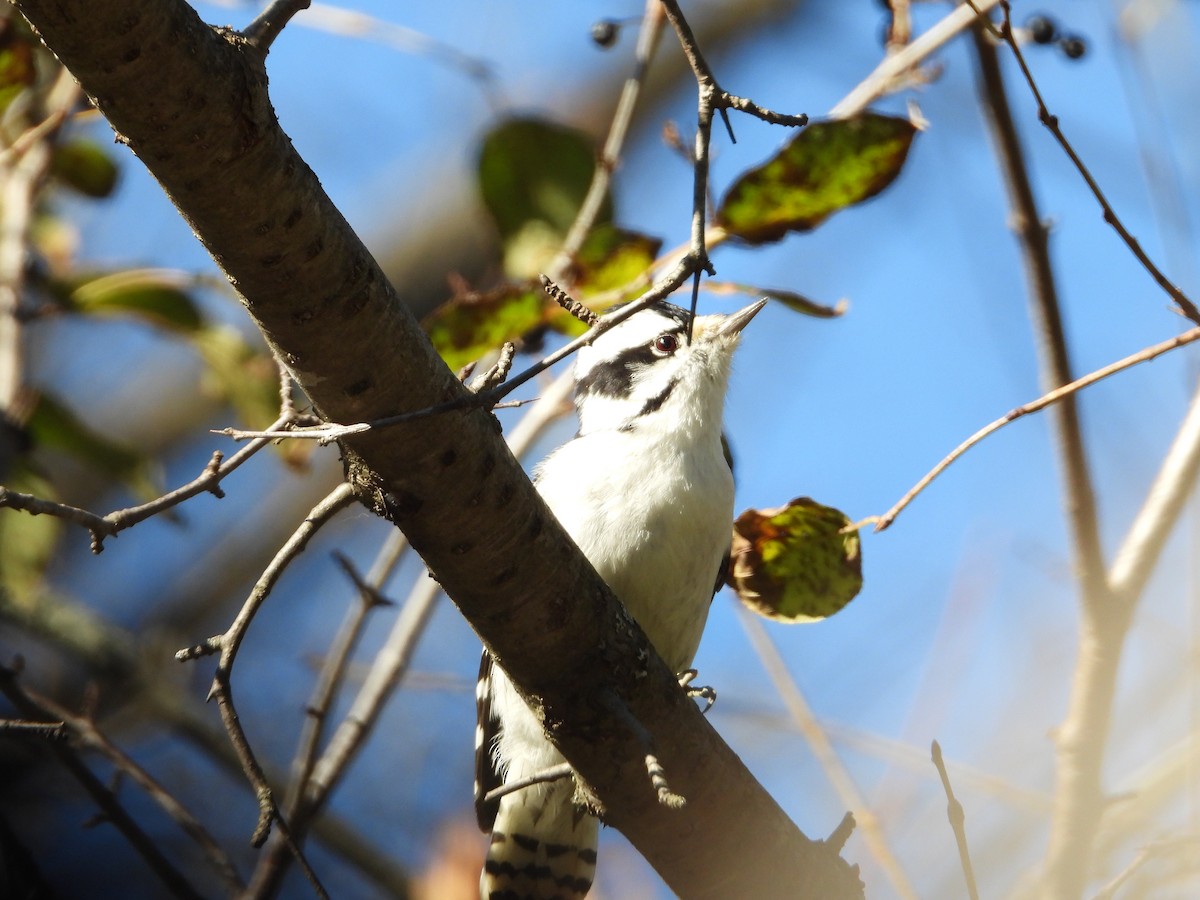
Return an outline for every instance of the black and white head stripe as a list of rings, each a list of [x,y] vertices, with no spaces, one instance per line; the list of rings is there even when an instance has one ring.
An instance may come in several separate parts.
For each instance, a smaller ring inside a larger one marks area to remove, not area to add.
[[[629,397],[633,393],[638,376],[684,343],[690,318],[689,311],[664,301],[656,301],[601,336],[585,351],[581,351],[576,371],[576,391],[579,398],[594,395],[615,398]],[[661,406],[665,397],[656,405]]]

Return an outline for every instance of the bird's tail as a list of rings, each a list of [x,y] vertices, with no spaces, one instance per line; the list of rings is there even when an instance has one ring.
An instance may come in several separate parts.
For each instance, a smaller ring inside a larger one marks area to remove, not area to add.
[[[599,821],[572,802],[573,782],[569,779],[527,787],[501,799],[480,883],[481,900],[582,900],[590,889],[596,868]]]

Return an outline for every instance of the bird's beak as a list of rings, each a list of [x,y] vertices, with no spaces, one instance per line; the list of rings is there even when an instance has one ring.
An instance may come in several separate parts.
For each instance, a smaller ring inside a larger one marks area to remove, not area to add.
[[[722,337],[740,333],[744,328],[767,303],[767,299],[763,298],[724,318],[714,333],[714,337]]]

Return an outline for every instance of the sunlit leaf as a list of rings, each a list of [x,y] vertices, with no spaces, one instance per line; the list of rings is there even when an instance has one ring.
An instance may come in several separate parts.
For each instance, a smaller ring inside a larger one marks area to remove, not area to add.
[[[203,323],[199,310],[184,287],[185,281],[177,271],[144,269],[114,272],[90,278],[72,286],[66,297],[66,308],[85,314],[133,315],[160,327],[186,332],[197,330]]]
[[[618,228],[610,224],[603,224],[592,228],[575,258],[576,290],[582,294],[596,293],[628,286],[634,291],[645,285],[648,271],[656,259],[662,244],[662,239]]]
[[[12,603],[28,603],[36,593],[63,527],[62,520],[49,515],[32,516],[26,513],[0,509],[0,590],[7,594]],[[27,460],[18,459],[5,474],[5,487],[16,492],[30,494],[46,500],[56,500],[56,495],[50,482],[34,470]]]
[[[868,113],[851,119],[832,120],[811,124],[798,133],[781,151],[765,163],[743,174],[728,191],[717,210],[716,222],[732,235],[753,244],[780,240],[788,231],[809,231],[833,213],[874,196],[892,182],[903,165],[916,130],[908,120]]]
[[[461,296],[444,303],[424,319],[423,324],[435,348],[450,368],[456,370],[498,348],[506,341],[515,341],[546,322],[550,310],[547,297],[541,287],[527,282],[484,293]]]
[[[252,346],[236,330],[226,327],[205,327],[198,330],[191,339],[207,366],[203,384],[217,398],[230,404],[242,425],[252,429],[262,429],[274,422],[279,414],[280,405],[278,368],[270,355],[265,349]]]
[[[50,173],[60,182],[89,197],[102,198],[109,196],[115,188],[119,174],[117,164],[106,149],[93,141],[77,138],[58,145],[54,149],[50,165]]]
[[[856,531],[841,533],[851,521],[842,513],[805,497],[795,499],[779,509],[747,510],[735,521],[732,556],[728,582],[747,605],[764,616],[789,622],[811,621],[827,617],[841,609],[856,596],[862,585],[860,539]]]

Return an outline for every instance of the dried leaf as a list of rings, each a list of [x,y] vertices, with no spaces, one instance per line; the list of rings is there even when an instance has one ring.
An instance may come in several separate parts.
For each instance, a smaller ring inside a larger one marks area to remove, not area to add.
[[[851,521],[841,512],[802,496],[782,507],[764,510],[746,510],[734,524],[733,550],[728,582],[749,607],[766,617],[791,622],[813,621],[830,616],[848,604],[862,587],[860,539],[856,531],[841,533]]]
[[[715,221],[732,235],[754,245],[779,240],[790,231],[810,230],[833,213],[876,195],[894,180],[903,165],[916,130],[909,120],[868,113],[854,118],[825,121],[808,125],[770,160],[742,175],[727,192],[719,207]]]

